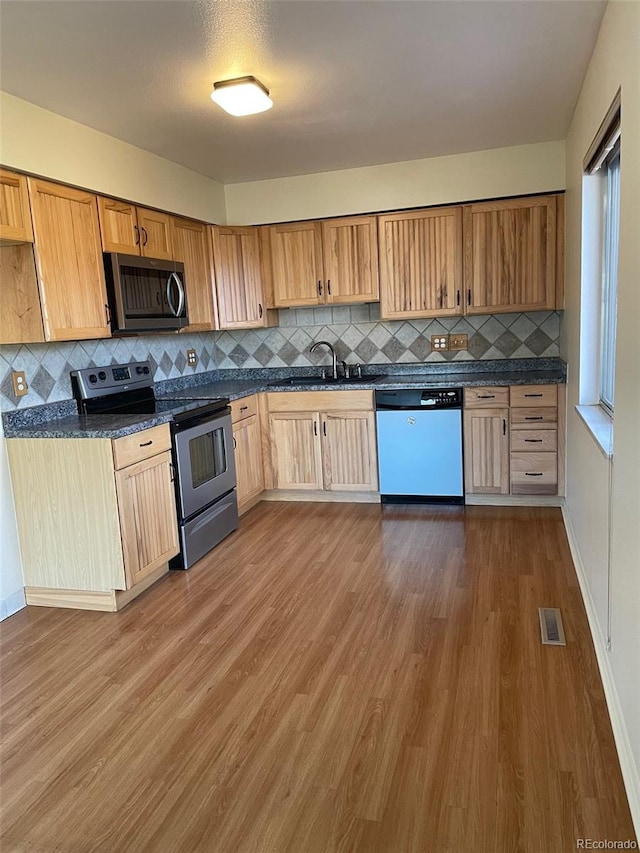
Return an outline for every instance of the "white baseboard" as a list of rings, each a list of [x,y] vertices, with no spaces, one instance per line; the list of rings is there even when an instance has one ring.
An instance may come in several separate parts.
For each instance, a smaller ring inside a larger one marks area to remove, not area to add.
[[[21,589],[7,597],[0,600],[0,622],[26,606],[25,591]]]
[[[562,511],[565,528],[593,639],[599,669],[602,680],[609,714],[632,818],[636,833],[640,838],[640,773],[635,761],[619,699],[606,647],[606,642],[599,627],[595,605],[593,600],[571,520],[565,504],[563,504]]]

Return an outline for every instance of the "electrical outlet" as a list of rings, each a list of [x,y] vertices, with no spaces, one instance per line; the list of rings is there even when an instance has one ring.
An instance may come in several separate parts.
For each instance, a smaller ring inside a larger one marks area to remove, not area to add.
[[[430,341],[431,339],[431,351],[443,351],[449,349],[449,335],[432,335]]]
[[[188,349],[186,352],[187,360],[187,364],[193,367],[197,366],[199,358],[195,349]]]
[[[468,334],[451,334],[449,337],[449,350],[468,350]]]
[[[24,371],[13,371],[12,374],[13,389],[16,397],[25,396],[28,392],[29,388]]]

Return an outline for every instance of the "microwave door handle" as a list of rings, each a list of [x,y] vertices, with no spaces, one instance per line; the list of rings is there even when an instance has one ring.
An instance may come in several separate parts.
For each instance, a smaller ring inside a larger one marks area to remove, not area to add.
[[[171,273],[168,278],[166,284],[166,296],[168,305],[173,315],[177,317],[178,314],[172,300],[171,289],[174,273]]]
[[[185,303],[185,294],[184,287],[180,278],[178,274],[174,272],[172,276],[175,281],[178,288],[179,294],[178,306],[176,316],[179,317],[182,315]]]

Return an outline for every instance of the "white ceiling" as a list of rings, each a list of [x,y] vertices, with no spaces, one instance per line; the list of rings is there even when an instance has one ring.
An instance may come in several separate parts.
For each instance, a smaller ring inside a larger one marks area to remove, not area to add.
[[[34,0],[3,0],[0,7],[1,39],[0,84],[5,91],[165,157],[225,183],[309,173],[559,139],[565,136],[606,3],[599,0],[482,0],[437,2],[394,0],[294,0],[289,2],[176,0]],[[253,73],[271,89],[274,109],[257,116],[233,119],[209,100],[213,81]]]

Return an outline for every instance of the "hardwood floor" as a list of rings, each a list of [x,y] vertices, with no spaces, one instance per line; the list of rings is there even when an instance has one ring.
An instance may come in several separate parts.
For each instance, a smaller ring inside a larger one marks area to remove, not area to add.
[[[241,529],[187,573],[172,573],[118,614],[27,608],[2,623],[2,840],[1,851],[275,853],[484,853],[560,853],[576,850],[576,837],[618,841],[634,837],[594,653],[559,511],[551,508],[439,507],[384,507],[366,504],[261,503],[241,520]],[[541,605],[562,607],[568,647],[540,646],[537,609]]]

